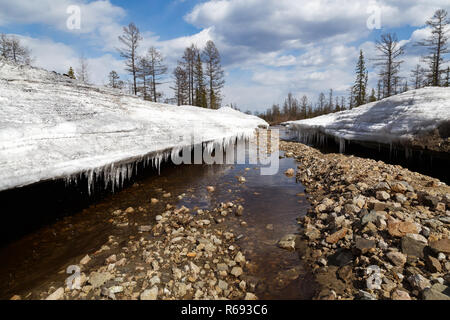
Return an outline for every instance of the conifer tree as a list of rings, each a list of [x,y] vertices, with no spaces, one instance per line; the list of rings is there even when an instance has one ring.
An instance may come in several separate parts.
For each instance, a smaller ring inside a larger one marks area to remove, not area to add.
[[[373,102],[377,101],[376,92],[375,94],[375,89],[372,88],[371,94],[369,98],[368,102]]]
[[[422,46],[428,48],[428,55],[424,56],[423,59],[428,62],[430,69],[429,71],[430,75],[430,85],[435,86],[440,86],[441,80],[441,76],[445,71],[440,67],[445,63],[444,56],[445,54],[449,53],[448,43],[449,35],[448,36],[450,21],[448,18],[448,14],[446,10],[441,9],[436,11],[430,20],[426,21],[426,25],[431,28],[431,36],[427,39],[417,42],[416,45]]]
[[[195,61],[194,77],[195,93],[195,105],[201,107],[206,108],[208,107],[207,102],[207,95],[205,86],[204,82],[203,65],[201,60],[200,53],[197,53],[197,57]]]
[[[72,79],[76,79],[74,71],[72,67],[70,67],[68,72],[67,75]]]
[[[189,89],[188,76],[186,71],[182,66],[181,62],[178,62],[178,66],[174,70],[173,74],[175,81],[175,86],[172,88],[175,92],[175,99],[177,103],[178,106],[188,104],[189,102]]]
[[[221,90],[223,87],[225,82],[224,79],[224,72],[221,65],[221,58],[218,50],[213,41],[211,40],[207,42],[202,54],[203,54],[203,58],[206,65],[206,74],[208,89],[208,93],[209,107],[213,109],[219,109],[221,102]]]
[[[194,77],[196,60],[198,55],[198,50],[193,43],[191,46],[185,49],[184,54],[182,60],[183,67],[186,72],[188,80],[188,101],[189,105],[193,105],[195,101],[195,96]]]
[[[354,106],[358,106],[362,105],[366,103],[366,91],[368,79],[368,72],[365,65],[364,55],[362,50],[360,50],[360,53],[356,68],[356,78],[355,83],[353,86],[353,96],[355,100]]]

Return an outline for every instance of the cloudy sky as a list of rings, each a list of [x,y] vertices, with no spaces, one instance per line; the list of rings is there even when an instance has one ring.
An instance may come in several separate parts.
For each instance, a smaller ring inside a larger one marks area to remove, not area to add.
[[[412,43],[426,36],[429,31],[425,27],[425,22],[439,8],[450,10],[450,0],[379,0],[375,1],[359,0],[214,0],[206,1],[184,0],[120,0],[98,1],[76,0],[0,0],[0,32],[18,35],[26,45],[33,49],[34,65],[59,72],[66,72],[70,66],[77,67],[80,55],[84,55],[88,59],[91,82],[106,84],[108,71],[117,70],[124,78],[123,64],[115,49],[120,46],[117,37],[122,33],[122,27],[132,21],[138,26],[144,37],[139,50],[145,51],[150,45],[159,48],[166,57],[168,65],[172,69],[186,47],[193,43],[201,47],[210,39],[214,41],[222,54],[223,65],[226,71],[225,103],[236,103],[241,110],[263,111],[274,103],[280,103],[289,91],[298,96],[305,94],[315,100],[321,91],[326,92],[331,88],[339,95],[348,95],[348,90],[354,79],[353,73],[360,48],[368,58],[375,57],[374,42],[383,32],[395,32],[406,47],[403,68],[404,76],[408,76],[411,70],[420,60],[420,49],[413,47]],[[80,28],[70,28],[72,10],[74,5],[80,9]],[[369,84],[375,87],[377,74],[370,68]],[[172,97],[168,82],[164,89],[166,97]]]

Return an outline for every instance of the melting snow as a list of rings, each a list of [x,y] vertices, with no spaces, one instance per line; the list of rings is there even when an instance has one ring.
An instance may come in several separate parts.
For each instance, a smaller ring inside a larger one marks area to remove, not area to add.
[[[41,69],[14,65],[0,59],[0,191],[50,179],[65,178],[68,182],[77,180],[81,176],[88,177],[90,189],[95,177],[104,179],[113,187],[132,175],[138,161],[158,167],[162,160],[186,146],[207,142],[225,145],[235,138],[249,138],[258,126],[268,126],[262,119],[227,108],[216,110],[205,109],[191,106],[176,106],[147,102],[135,97],[122,94],[112,89],[85,85],[61,75]]]
[[[295,132],[300,140],[306,143],[317,142],[324,138],[324,134],[334,136],[340,143],[342,152],[345,145],[345,140],[367,141],[387,144],[400,143],[407,141],[422,133],[426,133],[439,127],[442,123],[450,121],[450,88],[427,87],[422,89],[413,90],[372,103],[367,104],[353,109],[303,120],[286,122],[290,129]]]

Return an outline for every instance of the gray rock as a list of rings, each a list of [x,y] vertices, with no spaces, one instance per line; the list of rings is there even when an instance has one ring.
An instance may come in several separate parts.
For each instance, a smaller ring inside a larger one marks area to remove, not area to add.
[[[88,282],[94,287],[92,288],[97,288],[101,286],[105,283],[113,278],[113,275],[108,272],[92,272],[90,275],[89,280]]]
[[[384,191],[377,191],[376,194],[376,198],[379,200],[386,201],[390,199],[390,195],[386,192]]]
[[[371,249],[374,248],[376,248],[376,241],[374,240],[370,240],[359,237],[355,241],[355,247],[364,254],[365,253]]]
[[[219,280],[218,285],[218,287],[222,290],[227,290],[228,288],[228,283],[222,280]]]
[[[359,290],[358,295],[361,300],[377,300],[375,296],[365,291],[361,290]]]
[[[139,226],[138,230],[141,232],[147,232],[151,231],[151,228],[153,227],[149,226]]]
[[[387,191],[391,189],[388,183],[384,182],[381,182],[377,184],[374,189],[380,191]]]
[[[412,256],[424,259],[424,250],[427,245],[427,239],[422,236],[418,234],[407,234],[407,235],[403,237],[401,242],[402,252],[408,255],[408,256]]]
[[[424,289],[429,288],[432,286],[431,285],[430,281],[421,275],[419,274],[414,274],[407,278],[408,281],[413,288],[418,289],[421,291],[426,290]]]
[[[446,224],[450,224],[450,217],[444,216],[446,217],[441,217],[437,218],[440,219],[438,220]]]
[[[450,287],[437,283],[430,288],[425,289],[422,293],[424,301],[425,300],[450,300]]]
[[[220,263],[218,264],[217,265],[217,270],[220,271],[228,271],[228,265],[224,263]]]
[[[365,225],[370,222],[372,223],[376,223],[378,217],[378,213],[377,212],[372,210],[371,212],[367,214],[362,217],[361,222],[364,226]]]

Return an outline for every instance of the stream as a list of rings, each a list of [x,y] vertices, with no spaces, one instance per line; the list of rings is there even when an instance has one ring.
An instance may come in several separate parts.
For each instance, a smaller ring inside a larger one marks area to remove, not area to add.
[[[297,218],[306,213],[308,206],[303,186],[293,178],[288,177],[283,173],[289,168],[296,168],[297,164],[294,159],[281,156],[278,174],[270,176],[260,175],[259,167],[255,165],[201,165],[163,166],[160,173],[136,180],[134,184],[114,194],[110,194],[81,210],[37,229],[20,238],[0,247],[0,299],[8,299],[16,293],[27,299],[37,299],[36,291],[45,290],[54,282],[64,280],[67,275],[65,271],[69,265],[77,264],[83,256],[96,251],[113,235],[125,241],[129,237],[138,236],[137,225],[153,223],[155,216],[163,212],[166,205],[170,204],[177,207],[185,206],[192,209],[209,209],[223,202],[234,201],[240,203],[245,209],[242,217],[231,217],[226,221],[227,227],[238,235],[237,243],[252,266],[246,273],[260,280],[256,293],[260,299],[311,299],[314,294],[314,283],[310,274],[299,258],[298,253],[282,249],[277,246],[277,241],[287,233],[297,233]],[[124,210],[129,207],[141,207],[145,209],[145,214],[137,213],[129,226],[120,228],[108,222],[113,211],[119,209]],[[162,199],[161,192],[169,193],[172,195],[155,205],[150,204],[150,198]],[[206,186],[215,186],[215,192],[211,193],[207,191]],[[238,183],[238,176],[245,177],[246,183]],[[242,226],[243,219],[248,226]]]

